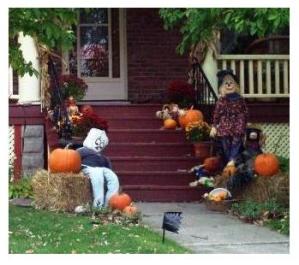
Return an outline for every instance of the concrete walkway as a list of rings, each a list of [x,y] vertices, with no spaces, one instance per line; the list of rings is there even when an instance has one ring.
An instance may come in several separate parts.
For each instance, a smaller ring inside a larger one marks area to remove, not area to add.
[[[191,250],[193,252],[199,254],[224,254],[222,253],[239,254],[243,253],[250,254],[255,254],[259,253],[264,254],[289,254],[289,237],[280,234],[267,228],[242,222],[237,218],[229,215],[207,210],[204,204],[194,203],[141,203],[136,203],[137,207],[141,210],[143,222],[162,234],[161,228],[164,212],[169,211],[183,211],[182,223],[178,234],[173,233],[166,231],[166,237],[174,240]]]

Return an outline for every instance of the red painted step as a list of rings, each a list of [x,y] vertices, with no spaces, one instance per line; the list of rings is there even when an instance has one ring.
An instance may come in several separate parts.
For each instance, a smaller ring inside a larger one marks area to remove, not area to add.
[[[178,186],[188,186],[190,182],[195,181],[195,176],[187,172],[165,171],[118,171],[116,173],[119,179],[121,185],[161,185],[165,186],[169,185],[174,184]]]
[[[187,143],[187,141],[184,132],[180,129],[175,130],[157,129],[110,129],[108,132],[108,136],[111,143],[115,143],[119,142],[126,143],[130,142],[143,143],[149,143],[158,142],[163,143],[167,142],[170,143],[172,142]]]
[[[155,116],[156,111],[161,110],[162,106],[162,104],[118,104],[116,105],[92,105],[93,108],[96,113],[103,117],[108,118],[123,118],[132,117],[130,118],[136,117],[134,118],[143,117],[150,117],[154,118]],[[79,104],[77,105],[81,105],[83,104]]]
[[[125,185],[122,188],[123,192],[127,193],[132,197],[133,201],[160,202],[185,202],[198,201],[202,200],[203,194],[210,191],[212,189],[201,187],[178,186],[172,185],[167,186],[155,185]]]
[[[112,164],[113,170],[118,171],[177,171],[188,170],[192,167],[201,163],[197,158],[190,157],[110,157]]]
[[[107,146],[103,152],[103,154],[109,157],[112,156],[133,156],[131,157],[140,156],[178,156],[187,157],[187,156],[191,157],[193,154],[193,147],[191,144],[173,143],[112,143]]]
[[[156,118],[140,117],[141,116],[134,118],[112,118],[114,119],[110,118],[102,117],[108,120],[109,129],[160,129],[163,125],[163,124],[162,120]]]

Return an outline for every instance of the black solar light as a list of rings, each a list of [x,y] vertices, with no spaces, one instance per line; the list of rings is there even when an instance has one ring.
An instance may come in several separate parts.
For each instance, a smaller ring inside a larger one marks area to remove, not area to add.
[[[182,215],[181,217],[182,212],[165,212],[164,215],[162,227],[163,231],[163,236],[162,241],[164,244],[165,236],[165,230],[176,233],[178,233],[179,227],[181,223]]]

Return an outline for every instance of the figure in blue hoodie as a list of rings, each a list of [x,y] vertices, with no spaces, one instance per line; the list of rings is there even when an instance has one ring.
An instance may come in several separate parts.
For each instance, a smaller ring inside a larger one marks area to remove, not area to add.
[[[83,143],[83,147],[77,149],[81,157],[81,164],[83,173],[90,178],[92,187],[93,197],[93,207],[98,208],[107,207],[110,197],[119,192],[119,181],[117,176],[112,170],[111,163],[109,159],[103,155],[101,153],[106,146],[107,146],[109,141],[105,131],[96,128],[92,128],[89,132]],[[105,184],[107,188],[107,190],[105,194]]]

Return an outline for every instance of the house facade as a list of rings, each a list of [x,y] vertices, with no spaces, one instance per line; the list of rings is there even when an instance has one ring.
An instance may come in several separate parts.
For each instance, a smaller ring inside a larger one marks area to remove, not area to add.
[[[181,37],[178,31],[165,31],[159,13],[159,9],[149,8],[135,8],[119,9],[100,8],[92,10],[88,13],[81,12],[79,23],[75,29],[77,35],[76,42],[72,51],[62,55],[63,59],[57,71],[62,74],[72,73],[84,79],[88,85],[87,93],[81,104],[88,103],[96,105],[107,104],[153,105],[153,109],[161,109],[161,103],[167,102],[166,89],[170,81],[178,79],[187,80],[189,71],[191,67],[188,54],[181,56],[176,53],[176,49]],[[247,98],[250,114],[250,121],[261,125],[268,137],[268,150],[273,151],[275,147],[281,155],[288,156],[289,127],[288,123],[289,115],[289,54],[218,54],[214,56],[209,51],[202,67],[213,89],[218,95],[216,74],[219,69],[229,68],[233,69],[240,79],[241,92]],[[46,167],[48,151],[49,137],[46,130],[45,119],[40,106],[41,97],[39,80],[34,77],[27,76],[20,78],[13,75],[10,70],[10,100],[18,101],[9,105],[9,117],[11,149],[11,163],[19,176],[24,173],[39,167]],[[30,39],[24,37],[21,41],[25,57],[35,61],[38,68],[37,57]],[[276,147],[276,143],[285,143]]]

